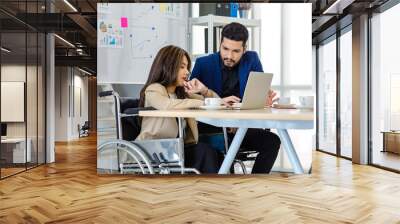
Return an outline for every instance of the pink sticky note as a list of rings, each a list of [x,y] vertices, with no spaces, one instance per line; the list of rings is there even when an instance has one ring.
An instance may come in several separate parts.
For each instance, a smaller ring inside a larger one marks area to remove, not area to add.
[[[128,26],[128,18],[124,17],[121,17],[121,27],[123,28],[127,28]]]

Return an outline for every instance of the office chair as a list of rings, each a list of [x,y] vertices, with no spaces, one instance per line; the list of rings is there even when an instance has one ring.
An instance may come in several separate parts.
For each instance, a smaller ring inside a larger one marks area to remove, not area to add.
[[[213,148],[225,156],[229,149],[230,143],[228,137],[227,128],[223,127],[222,129],[214,127],[212,128],[208,128],[208,125],[199,124],[199,129],[203,129],[202,130],[207,133],[202,133],[199,137],[199,141],[205,142],[209,144]],[[232,165],[231,169],[231,173],[234,173],[234,164],[239,164],[243,173],[243,174],[247,174],[246,167],[244,163],[246,161],[255,161],[256,157],[258,153],[256,151],[248,150],[243,150],[238,152]]]
[[[242,148],[238,151],[233,164],[237,163],[238,164],[239,164],[242,170],[243,174],[247,174],[246,166],[245,166],[244,162],[247,161],[255,161],[256,158],[259,152],[248,149]],[[223,129],[224,142],[225,144],[226,154],[228,150],[231,143],[229,140],[227,130],[225,126]],[[235,173],[234,172],[234,166],[231,167],[231,172]]]
[[[90,124],[89,126],[89,121],[85,121],[85,122],[81,127],[78,123],[78,128],[79,138],[83,137],[87,137],[89,134]]]

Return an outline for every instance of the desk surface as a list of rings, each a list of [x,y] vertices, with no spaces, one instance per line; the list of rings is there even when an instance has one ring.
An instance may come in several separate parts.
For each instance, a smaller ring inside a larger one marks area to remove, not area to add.
[[[391,134],[400,135],[400,131],[396,131],[398,130],[394,131],[381,131],[381,133],[387,134]]]
[[[177,110],[162,110],[140,111],[138,116],[149,117],[171,117],[194,118],[206,118],[229,119],[235,119],[258,120],[279,120],[294,121],[292,120],[301,121],[314,121],[314,111],[310,110],[288,109],[284,109],[264,108],[266,109],[248,110],[234,110],[230,109],[224,110],[205,110],[199,109]]]
[[[4,139],[1,139],[1,143],[18,143],[25,142],[25,138],[16,138],[8,137]],[[28,138],[27,141],[30,141],[30,138]]]

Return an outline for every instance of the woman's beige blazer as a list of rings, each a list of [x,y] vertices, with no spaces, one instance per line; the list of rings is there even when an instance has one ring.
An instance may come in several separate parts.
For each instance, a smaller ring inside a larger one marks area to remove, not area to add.
[[[153,107],[159,110],[184,109],[195,108],[204,105],[204,97],[197,94],[190,94],[188,99],[176,99],[170,98],[166,88],[160,84],[156,83],[148,86],[145,91],[145,100],[144,107]],[[142,120],[141,131],[136,140],[154,139],[175,138],[178,136],[178,126],[176,118],[154,117],[143,117]],[[186,118],[185,143],[197,143],[198,139],[198,129],[196,120],[192,118]],[[213,97],[220,97],[215,93],[210,90]]]

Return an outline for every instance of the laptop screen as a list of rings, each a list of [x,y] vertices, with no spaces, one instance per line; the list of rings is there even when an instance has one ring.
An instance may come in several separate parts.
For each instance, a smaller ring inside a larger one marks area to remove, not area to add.
[[[242,101],[242,105],[241,105],[240,109],[259,109],[264,108],[268,92],[270,89],[273,76],[273,74],[271,73],[255,72],[251,71],[249,75],[245,90]]]

